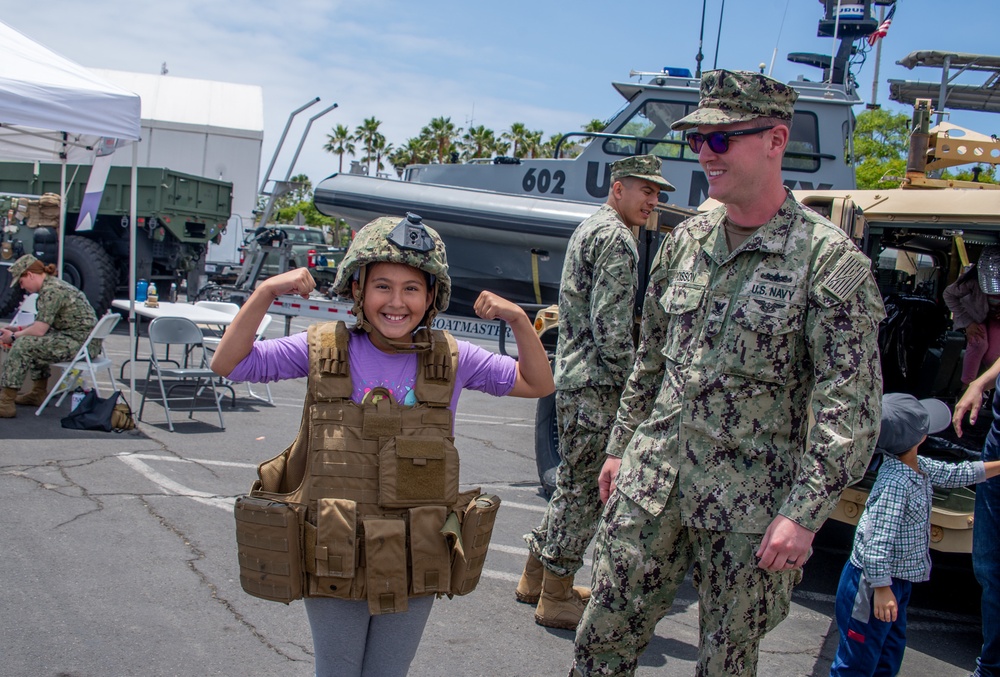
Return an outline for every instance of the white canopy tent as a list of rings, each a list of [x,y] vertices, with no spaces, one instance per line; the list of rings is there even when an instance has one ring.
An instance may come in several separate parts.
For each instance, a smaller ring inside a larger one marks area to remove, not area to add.
[[[53,52],[0,21],[0,159],[60,162],[63,168],[61,186],[63,208],[60,220],[59,251],[59,269],[61,273],[65,227],[66,162],[92,163],[97,145],[113,140],[118,143],[134,142],[140,139],[140,97],[106,81],[87,69]],[[137,161],[136,144],[132,143],[130,278],[130,299],[134,307],[135,279]],[[135,307],[130,310],[130,336],[133,346],[135,342]],[[134,374],[131,389],[134,394]]]

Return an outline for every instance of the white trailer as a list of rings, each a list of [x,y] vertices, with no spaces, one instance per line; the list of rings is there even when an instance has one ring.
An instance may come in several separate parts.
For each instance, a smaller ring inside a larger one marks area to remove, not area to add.
[[[166,75],[92,69],[107,80],[141,96],[141,140],[139,144],[139,165],[166,168],[199,176],[231,182],[233,186],[232,215],[219,243],[210,243],[206,263],[212,266],[238,265],[244,229],[253,227],[253,212],[256,206],[264,123],[262,90],[260,86],[184,78]],[[114,163],[129,165],[132,153],[116,153]]]

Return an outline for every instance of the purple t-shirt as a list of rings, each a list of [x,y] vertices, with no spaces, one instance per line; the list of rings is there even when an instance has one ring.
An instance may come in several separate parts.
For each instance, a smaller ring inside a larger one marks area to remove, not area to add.
[[[378,387],[389,389],[400,404],[411,405],[416,403],[413,391],[417,368],[417,355],[413,353],[390,354],[379,350],[371,342],[367,333],[350,332],[350,339],[348,348],[353,389],[352,400],[360,404],[369,390]],[[250,353],[235,367],[228,378],[233,381],[248,381],[258,383],[308,376],[308,335],[304,332],[290,336],[255,342]],[[455,413],[460,392],[466,388],[497,396],[506,396],[514,386],[516,377],[516,361],[511,357],[498,355],[468,342],[458,340],[459,357],[454,393],[449,408]]]

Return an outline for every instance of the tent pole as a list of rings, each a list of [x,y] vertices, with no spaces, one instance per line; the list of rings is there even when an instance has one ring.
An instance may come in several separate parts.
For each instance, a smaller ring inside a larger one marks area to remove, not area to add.
[[[129,403],[134,412],[135,406],[135,370],[136,364],[134,358],[137,354],[137,345],[138,341],[135,308],[136,283],[137,207],[137,184],[138,140],[133,140],[132,145],[132,158],[130,180],[130,236],[129,259],[129,332],[133,360],[130,365],[130,382]]]
[[[60,208],[58,238],[57,271],[57,277],[61,280],[63,276],[64,260],[64,250],[67,208],[66,201],[66,182],[67,164],[66,153],[64,152],[61,159],[60,188]]]

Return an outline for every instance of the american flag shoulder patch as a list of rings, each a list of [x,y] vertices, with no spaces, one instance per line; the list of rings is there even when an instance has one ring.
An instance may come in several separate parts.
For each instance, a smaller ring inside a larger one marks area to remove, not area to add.
[[[843,254],[832,270],[821,284],[822,288],[841,301],[845,300],[853,294],[871,272],[867,259],[861,255],[849,252]]]

